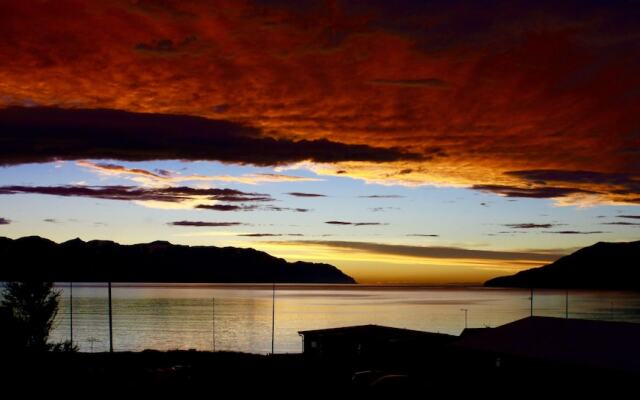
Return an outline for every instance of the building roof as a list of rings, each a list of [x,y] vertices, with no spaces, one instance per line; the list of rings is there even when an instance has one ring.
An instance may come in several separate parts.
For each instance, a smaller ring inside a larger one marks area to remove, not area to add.
[[[465,338],[470,336],[474,336],[480,333],[493,328],[486,327],[484,328],[466,328],[461,332],[460,337],[461,338]]]
[[[473,335],[466,335],[454,343],[456,347],[513,356],[592,367],[640,372],[640,324],[634,323],[541,317],[528,317],[496,328],[473,332]]]
[[[369,325],[349,326],[324,329],[300,331],[298,333],[302,335],[331,336],[365,336],[371,338],[393,337],[398,338],[423,337],[453,337],[451,335],[399,328],[376,325]]]

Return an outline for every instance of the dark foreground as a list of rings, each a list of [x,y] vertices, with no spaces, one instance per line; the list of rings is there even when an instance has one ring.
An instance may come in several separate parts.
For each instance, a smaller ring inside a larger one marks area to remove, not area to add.
[[[638,377],[615,371],[588,370],[560,365],[525,363],[496,366],[493,360],[452,351],[443,351],[426,358],[414,359],[410,357],[369,360],[313,360],[303,355],[282,355],[268,356],[238,353],[181,351],[167,352],[146,351],[139,353],[48,353],[25,355],[2,355],[1,376],[2,392],[15,394],[8,398],[92,399],[97,398],[197,398],[229,397],[236,395],[256,395],[292,398],[313,398],[329,396],[367,396],[391,398],[485,396],[504,398],[524,395],[589,394],[599,393],[614,395],[633,388]]]

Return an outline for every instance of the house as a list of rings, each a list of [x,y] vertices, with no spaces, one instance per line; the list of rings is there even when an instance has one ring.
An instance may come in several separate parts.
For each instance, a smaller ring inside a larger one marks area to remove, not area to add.
[[[361,325],[325,329],[301,331],[299,333],[303,338],[304,355],[312,358],[335,359],[346,359],[399,358],[421,354],[425,352],[443,348],[447,344],[453,341],[457,337],[450,335],[375,325]]]
[[[544,317],[533,316],[518,320],[496,328],[476,330],[463,335],[451,346],[457,349],[490,358],[496,367],[512,365],[537,365],[541,370],[550,366],[572,367],[583,369],[593,369],[636,374],[640,374],[640,324],[635,323]]]
[[[492,328],[486,327],[484,328],[466,328],[461,332],[460,337],[460,338],[464,338],[477,335],[478,334]]]

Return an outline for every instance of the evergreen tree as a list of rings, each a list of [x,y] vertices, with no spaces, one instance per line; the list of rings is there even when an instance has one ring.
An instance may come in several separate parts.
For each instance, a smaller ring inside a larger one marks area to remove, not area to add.
[[[53,282],[7,282],[5,286],[1,297],[0,308],[0,316],[4,329],[5,343],[0,344],[12,350],[46,351],[50,349],[48,342],[49,334],[54,320],[58,311],[60,291],[53,289]]]

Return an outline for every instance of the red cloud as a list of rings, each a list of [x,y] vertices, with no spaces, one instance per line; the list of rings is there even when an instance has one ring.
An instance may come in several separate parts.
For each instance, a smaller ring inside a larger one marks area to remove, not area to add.
[[[542,184],[529,182],[530,175],[504,174],[511,171],[584,171],[614,176],[619,173],[636,181],[640,175],[640,74],[639,6],[633,3],[563,5],[556,2],[469,3],[463,8],[449,2],[342,2],[324,6],[231,1],[147,2],[108,2],[61,0],[53,2],[1,2],[0,12],[0,104],[117,109],[136,112],[186,114],[227,121],[256,129],[261,140],[278,139],[287,142],[324,140],[346,145],[374,146],[421,154],[424,160],[387,157],[385,161],[407,161],[389,168],[367,158],[361,166],[336,166],[336,170],[371,178],[446,183],[511,186],[519,193],[539,197]],[[637,190],[619,193],[620,188],[605,182],[564,182],[551,187],[579,190],[566,196],[589,193],[622,202],[640,198]],[[264,164],[299,160],[279,154],[274,146],[268,161],[252,154]],[[344,157],[315,161],[338,162],[350,158]]]

